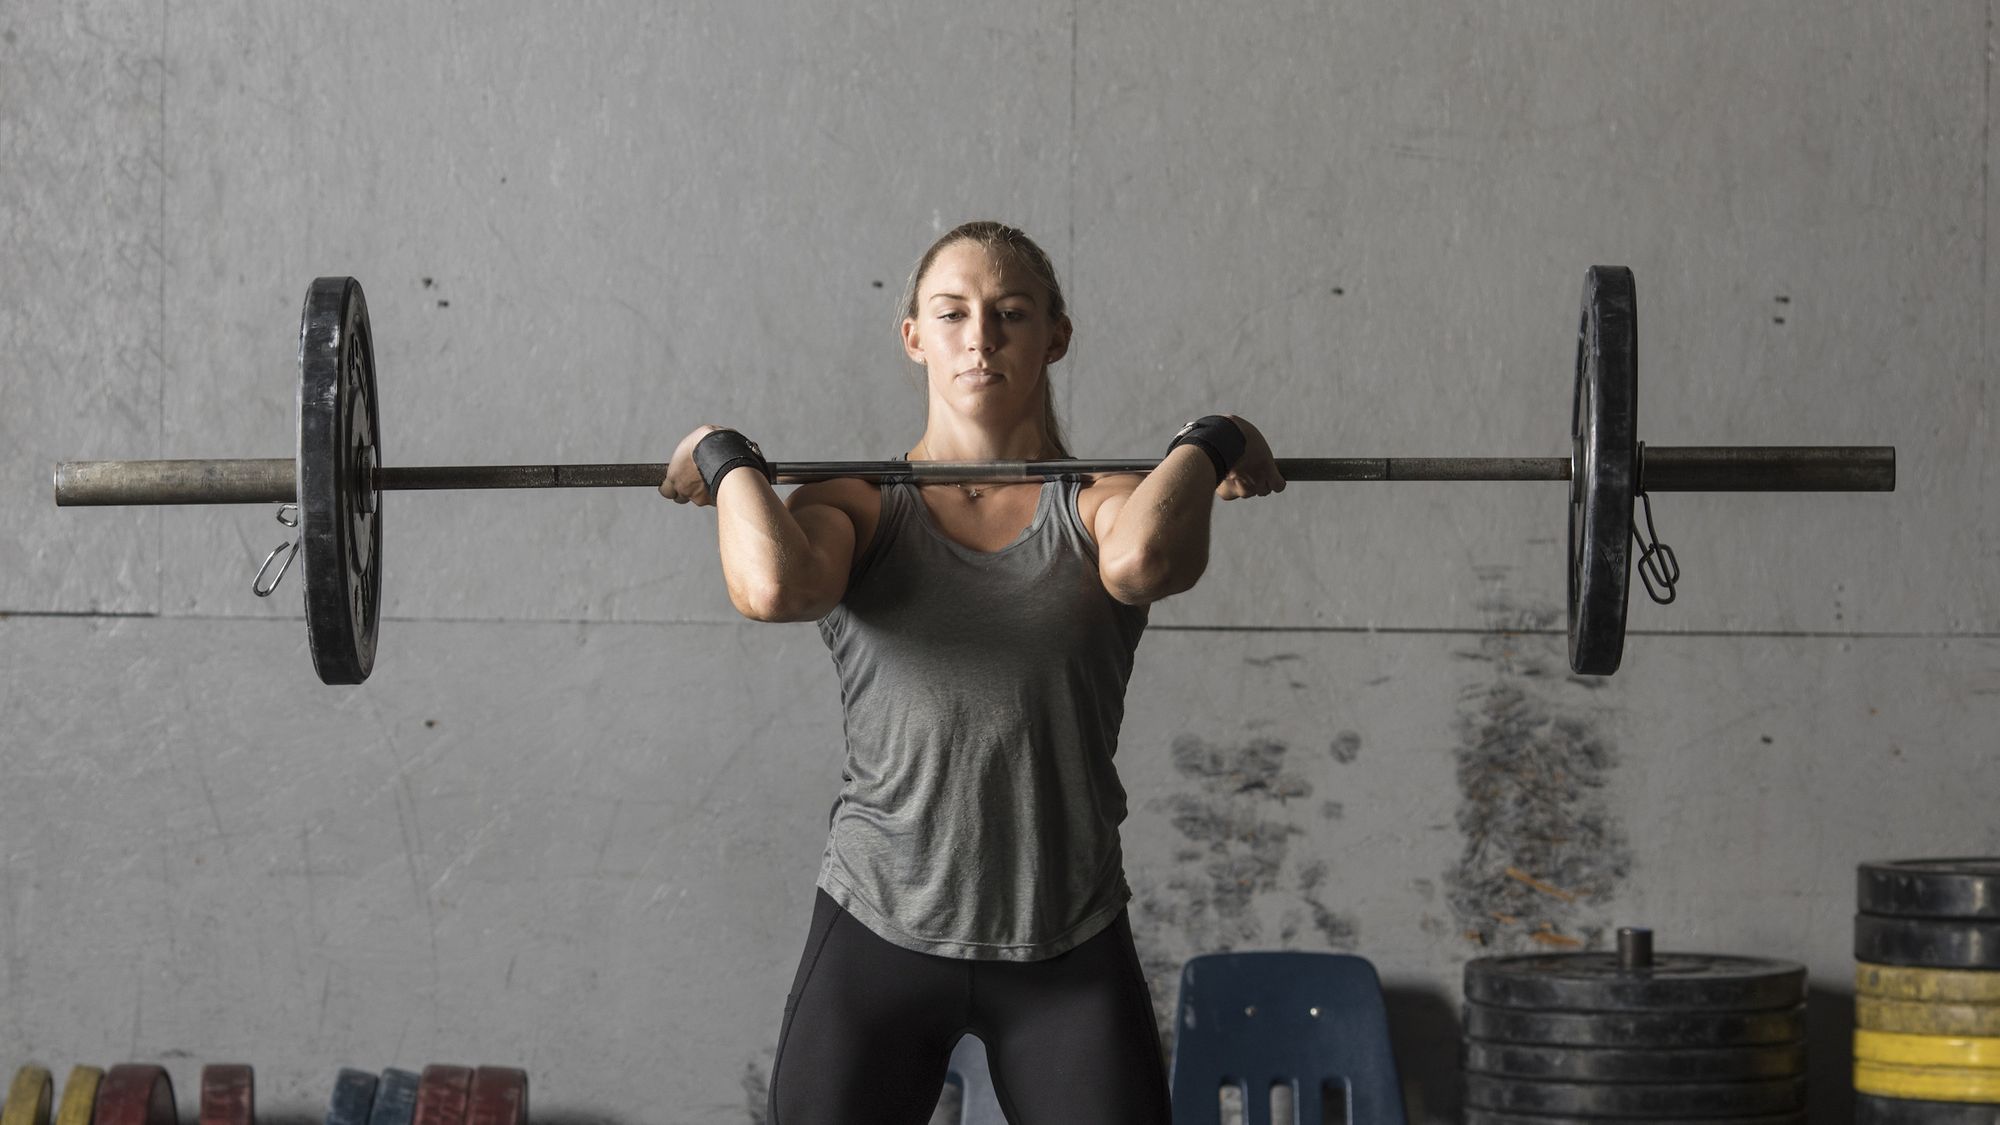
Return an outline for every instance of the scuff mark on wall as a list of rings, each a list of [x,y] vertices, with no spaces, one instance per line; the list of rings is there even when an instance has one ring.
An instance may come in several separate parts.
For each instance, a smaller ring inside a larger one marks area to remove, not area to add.
[[[1315,792],[1311,780],[1288,767],[1289,745],[1261,737],[1225,745],[1187,734],[1175,740],[1170,755],[1176,772],[1190,787],[1149,802],[1147,809],[1164,814],[1186,845],[1175,850],[1175,865],[1162,884],[1135,878],[1133,918],[1140,953],[1164,1027],[1169,1027],[1180,965],[1187,956],[1270,943],[1265,919],[1276,910],[1278,939],[1289,945],[1308,932],[1317,936],[1303,943],[1310,948],[1354,949],[1360,930],[1355,918],[1335,910],[1326,898],[1327,864],[1308,858],[1302,864],[1293,847],[1317,814],[1321,821],[1338,816],[1338,802],[1306,802]]]
[[[1501,950],[1585,948],[1597,945],[1610,924],[1601,911],[1630,872],[1633,853],[1604,796],[1617,763],[1616,749],[1591,710],[1575,697],[1601,688],[1602,680],[1569,675],[1560,638],[1500,632],[1481,635],[1474,648],[1455,655],[1490,665],[1490,674],[1463,694],[1457,719],[1457,780],[1461,801],[1455,821],[1465,840],[1460,860],[1445,876],[1446,897],[1461,932],[1474,944]],[[1553,610],[1522,609],[1497,595],[1483,604],[1501,629],[1549,630],[1559,618]],[[1497,583],[1501,575],[1482,571],[1482,577]]]
[[[747,1114],[750,1125],[769,1125],[769,1087],[766,1067],[761,1060],[753,1058],[745,1063],[741,1084],[745,1097]]]
[[[1178,919],[1182,928],[1200,927],[1221,943],[1214,948],[1226,949],[1259,936],[1260,926],[1249,910],[1254,894],[1274,889],[1292,838],[1302,830],[1285,820],[1268,816],[1264,803],[1310,796],[1311,783],[1284,770],[1288,746],[1262,739],[1227,748],[1184,735],[1173,746],[1172,757],[1177,772],[1198,784],[1198,792],[1176,794],[1160,802],[1179,834],[1200,847],[1199,878],[1176,877],[1185,891],[1187,912]]]
[[[1329,948],[1337,950],[1353,950],[1357,944],[1359,928],[1353,917],[1335,912],[1320,896],[1319,891],[1329,871],[1326,862],[1315,860],[1304,865],[1299,873],[1298,889],[1312,915],[1313,924]]]

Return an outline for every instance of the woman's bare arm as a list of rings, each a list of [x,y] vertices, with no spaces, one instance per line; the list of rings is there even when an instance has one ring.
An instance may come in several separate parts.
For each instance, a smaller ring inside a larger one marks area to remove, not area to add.
[[[785,501],[755,469],[739,468],[726,473],[712,497],[693,462],[693,448],[718,427],[703,426],[690,433],[675,451],[660,493],[677,502],[717,506],[719,547],[725,580],[733,606],[745,616],[758,621],[814,621],[832,609],[844,593],[855,551],[856,525],[853,510],[862,495],[854,481],[833,481],[801,486]]]
[[[1158,467],[1135,484],[1132,477],[1106,479],[1091,486],[1112,490],[1097,509],[1091,525],[1098,542],[1100,575],[1108,593],[1125,604],[1144,605],[1194,587],[1208,564],[1213,498],[1233,499],[1267,495],[1286,487],[1267,443],[1251,423],[1231,416],[1246,438],[1245,453],[1219,485],[1214,482],[1214,464],[1202,450],[1190,445],[1177,446]]]

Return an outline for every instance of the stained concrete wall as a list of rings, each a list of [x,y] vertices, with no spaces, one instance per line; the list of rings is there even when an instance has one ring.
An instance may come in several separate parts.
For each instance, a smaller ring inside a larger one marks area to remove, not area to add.
[[[0,11],[0,464],[0,664],[1,1064],[166,1060],[186,1093],[203,1061],[253,1061],[268,1114],[311,1120],[339,1065],[524,1064],[545,1114],[568,1122],[755,1121],[840,760],[837,688],[812,629],[741,624],[721,594],[710,516],[635,493],[390,496],[382,657],[367,686],[330,690],[311,678],[296,593],[251,599],[248,575],[281,533],[264,509],[63,510],[48,503],[47,470],[59,458],[289,455],[298,301],[314,275],[360,276],[373,312],[389,464],[657,460],[697,421],[737,423],[785,460],[895,455],[917,434],[921,404],[890,332],[901,278],[934,233],[966,217],[1006,217],[1039,236],[1067,276],[1080,331],[1056,377],[1075,445],[1098,456],[1149,455],[1186,415],[1229,408],[1260,422],[1282,454],[1559,454],[1566,450],[1575,303],[1584,265],[1627,263],[1639,278],[1643,437],[1652,443],[1895,444],[1902,474],[1895,496],[1663,496],[1657,513],[1688,577],[1678,605],[1638,604],[1624,671],[1607,682],[1569,678],[1561,660],[1563,493],[1550,485],[1315,485],[1219,513],[1216,558],[1200,589],[1157,607],[1135,679],[1123,752],[1135,927],[1163,1009],[1181,958],[1226,946],[1359,949],[1384,970],[1419,1120],[1453,1119],[1456,977],[1465,958],[1654,924],[1667,947],[1798,958],[1812,969],[1816,1120],[1844,1109],[1852,864],[1870,857],[2000,850],[1993,771],[2000,665],[1994,460],[1993,3],[1601,3],[817,5],[18,3]]]

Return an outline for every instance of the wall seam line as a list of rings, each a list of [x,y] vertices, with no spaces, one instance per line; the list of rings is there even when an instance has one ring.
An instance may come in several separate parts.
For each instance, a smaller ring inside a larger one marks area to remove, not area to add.
[[[157,448],[165,450],[165,421],[168,374],[166,325],[167,311],[167,132],[168,34],[171,0],[161,0],[161,30],[158,60],[158,143],[157,150],[159,185],[156,236],[156,315],[156,332],[154,352],[158,359]],[[156,520],[156,607],[165,608],[165,576],[164,529],[168,516],[161,512]]]
[[[1068,151],[1066,194],[1067,239],[1069,260],[1070,292],[1077,292],[1078,253],[1076,243],[1076,173],[1079,156],[1078,123],[1078,60],[1080,0],[1071,0],[1071,20]],[[1065,379],[1063,416],[1074,418],[1075,379]]]

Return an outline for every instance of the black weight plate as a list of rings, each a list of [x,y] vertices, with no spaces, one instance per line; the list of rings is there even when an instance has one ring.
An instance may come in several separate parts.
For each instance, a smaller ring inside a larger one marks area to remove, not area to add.
[[[1622,266],[1591,266],[1586,273],[1579,331],[1572,422],[1572,487],[1569,528],[1569,654],[1573,672],[1608,676],[1620,666],[1627,619],[1633,508],[1638,481],[1636,357],[1636,300],[1632,271]]]
[[[377,1092],[377,1079],[373,1073],[351,1068],[343,1068],[338,1071],[324,1125],[370,1125],[371,1115]]]
[[[1710,1011],[1752,1011],[1793,1007],[1804,1002],[1806,969],[1797,963],[1736,956],[1689,953],[1657,953],[1648,969],[1621,969],[1617,954],[1584,952],[1490,957],[1468,961],[1463,974],[1466,999],[1490,1005],[1544,1010],[1627,1011],[1705,1010]]]
[[[2000,1105],[1927,1101],[1887,1098],[1857,1093],[1855,1104],[1855,1125],[2000,1125]]]
[[[318,676],[328,684],[361,683],[372,671],[379,615],[382,550],[379,495],[373,487],[373,469],[379,462],[379,425],[370,325],[360,284],[350,277],[319,278],[311,285],[303,308],[299,355],[297,486],[301,525],[305,606],[310,649]]]
[[[1543,1117],[1538,1113],[1495,1113],[1490,1109],[1467,1109],[1466,1114],[1466,1125],[1603,1125],[1603,1117]],[[1806,1125],[1806,1115],[1802,1113],[1776,1113],[1763,1117],[1678,1117],[1664,1121],[1652,1121],[1651,1125]]]
[[[1800,1077],[1805,1073],[1806,1053],[1803,1043],[1760,1047],[1685,1049],[1614,1049],[1473,1042],[1466,1043],[1464,1065],[1466,1071],[1510,1078],[1563,1081],[1645,1083],[1674,1082],[1723,1082]]]
[[[176,1107],[170,1080],[164,1069],[153,1065],[125,1064],[111,1067],[100,1085],[93,1121],[94,1125],[178,1125]]]
[[[2000,857],[1972,857],[1875,862],[1858,865],[1858,909],[1864,913],[1908,917],[1979,919],[2000,919]]]
[[[1464,1026],[1467,1039],[1495,1043],[1639,1049],[1718,1048],[1796,1043],[1804,1039],[1804,1008],[1745,1013],[1681,1012],[1545,1012],[1468,1003],[1464,1008]]]
[[[1797,1113],[1805,1108],[1804,1078],[1722,1083],[1623,1084],[1540,1082],[1468,1074],[1465,1085],[1467,1106],[1513,1113],[1639,1119],[1652,1122],[1667,1118],[1699,1118],[1717,1115],[1758,1116]]]
[[[2000,970],[2000,920],[1900,918],[1858,913],[1855,918],[1854,955],[1860,961],[1883,965],[1957,969]]]
[[[366,1125],[411,1125],[414,1116],[420,1077],[414,1072],[391,1068],[382,1072],[373,1110]]]

